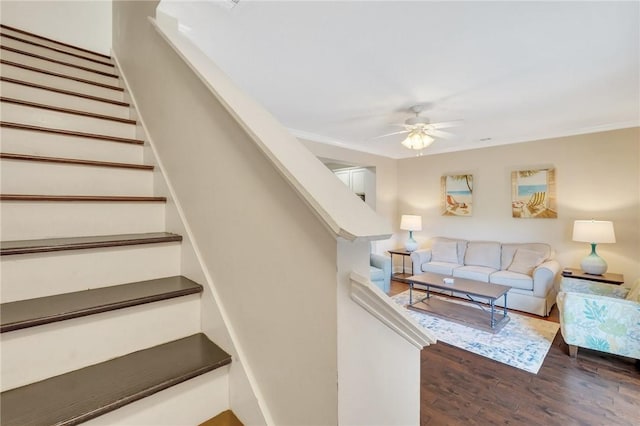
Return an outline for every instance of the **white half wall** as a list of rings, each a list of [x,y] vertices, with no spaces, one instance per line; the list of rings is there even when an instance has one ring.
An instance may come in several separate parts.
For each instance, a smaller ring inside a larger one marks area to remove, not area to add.
[[[333,236],[220,102],[153,27],[147,17],[154,14],[155,2],[124,2],[114,2],[114,51],[130,86],[166,174],[193,238],[193,248],[200,254],[210,284],[238,354],[268,424],[333,424],[337,423],[336,296],[336,242]],[[243,397],[235,392],[248,387],[243,378],[230,374],[231,407],[246,424],[253,424],[252,416],[242,409]]]
[[[388,425],[420,425],[420,349],[381,321],[372,318],[371,314],[351,298],[351,284],[350,273],[355,272],[363,276],[368,276],[368,258],[369,244],[366,240],[349,242],[338,238],[338,290],[337,294],[338,308],[338,379],[339,384],[338,401],[338,424],[351,426]]]
[[[1,0],[0,5],[0,19],[3,24],[27,31],[59,41],[77,46],[100,53],[110,55],[112,38],[112,0],[50,1],[14,1]]]

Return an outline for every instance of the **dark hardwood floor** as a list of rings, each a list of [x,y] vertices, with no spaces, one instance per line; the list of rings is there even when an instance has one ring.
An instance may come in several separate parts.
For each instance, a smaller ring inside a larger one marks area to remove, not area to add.
[[[441,342],[423,349],[421,357],[421,425],[582,425],[640,425],[640,372],[634,360],[579,348],[577,359],[572,359],[559,331],[538,375],[532,374],[457,348]],[[406,284],[392,280],[390,296],[409,289]],[[547,320],[558,322],[558,312],[555,306]]]

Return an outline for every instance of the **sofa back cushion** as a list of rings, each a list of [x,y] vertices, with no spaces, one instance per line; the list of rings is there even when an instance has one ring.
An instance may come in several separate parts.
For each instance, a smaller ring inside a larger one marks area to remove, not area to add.
[[[499,242],[479,241],[468,241],[466,252],[464,258],[464,264],[471,266],[483,266],[492,268],[498,270],[500,269],[501,255],[501,245]]]
[[[458,240],[447,238],[438,237],[433,239],[433,243],[431,246],[431,262],[441,262],[462,264],[464,257],[464,253],[468,243],[464,240]]]
[[[509,244],[502,244],[501,267],[498,269],[507,270],[512,263],[515,253],[519,248],[538,252],[543,259],[542,262],[551,259],[553,254],[551,247],[547,244],[543,243],[511,243]]]
[[[431,260],[435,262],[455,263],[456,265],[458,262],[457,245],[456,241],[435,241],[432,247],[432,255]]]

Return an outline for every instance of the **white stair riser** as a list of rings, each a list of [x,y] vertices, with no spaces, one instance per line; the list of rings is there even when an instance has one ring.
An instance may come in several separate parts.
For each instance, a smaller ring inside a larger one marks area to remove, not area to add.
[[[113,100],[120,101],[124,101],[124,95],[122,91],[111,89],[56,76],[54,76],[5,64],[0,64],[0,73],[2,76],[26,81],[34,83],[72,91],[84,94],[101,97]]]
[[[229,395],[229,366],[225,366],[169,388],[104,415],[88,421],[82,426],[147,425],[162,426],[197,425],[230,408]]]
[[[65,195],[110,195],[153,196],[153,171],[89,166],[2,159],[0,163],[1,179],[1,192],[7,194]]]
[[[2,142],[2,148],[3,152],[44,156],[114,162],[118,162],[139,164],[142,162],[144,149],[143,145],[116,142],[80,137],[25,130],[5,128],[0,128],[0,138]]]
[[[5,37],[1,37],[2,45],[48,58],[84,67],[103,72],[114,74],[116,69],[110,65],[106,65],[82,58],[77,57],[69,54],[60,52],[43,47],[37,46],[17,40]],[[106,59],[100,62],[110,62]]]
[[[159,202],[132,203],[128,202],[44,202],[4,201],[0,205],[0,235],[3,240],[13,240],[55,238],[67,237],[155,232],[163,230],[165,225],[165,203]]]
[[[88,316],[1,334],[0,340],[2,347],[2,391],[21,386],[87,366],[193,334],[200,330],[200,295],[196,294]]]
[[[101,56],[90,53],[71,47],[67,46],[63,46],[57,43],[44,40],[40,39],[42,38],[35,37],[5,28],[2,28],[2,32],[6,34],[12,35],[18,37],[22,39],[32,41],[44,45],[53,47],[88,57],[95,59],[105,61],[109,60]]]
[[[180,275],[180,243],[163,243],[111,248],[78,250],[33,254],[0,256],[0,294],[3,303],[94,288],[177,275]]]
[[[0,106],[2,113],[2,120],[10,122],[37,126],[103,135],[134,139],[136,134],[136,125],[109,120],[95,118],[38,108],[6,102],[1,102]]]
[[[120,82],[118,78],[116,78],[70,66],[53,62],[43,59],[33,57],[19,53],[5,50],[2,50],[2,58],[5,60],[65,75],[85,79],[90,81],[113,86],[119,86]]]
[[[128,107],[84,98],[77,96],[69,95],[9,82],[0,82],[0,94],[4,97],[12,98],[41,104],[82,111],[114,117],[126,119],[130,119],[130,112]]]

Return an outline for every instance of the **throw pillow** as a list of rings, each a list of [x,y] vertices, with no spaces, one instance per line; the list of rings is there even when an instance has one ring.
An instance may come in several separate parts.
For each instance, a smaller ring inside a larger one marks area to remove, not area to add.
[[[458,264],[457,245],[456,241],[437,241],[433,243],[432,252],[432,261],[440,262],[453,263]]]
[[[508,271],[520,273],[532,276],[534,269],[544,260],[544,256],[540,253],[535,251],[518,248],[520,249],[517,249],[511,264],[507,269]]]
[[[633,288],[631,290],[627,295],[626,299],[629,300],[633,301],[640,302],[640,279],[638,279],[635,283]]]

